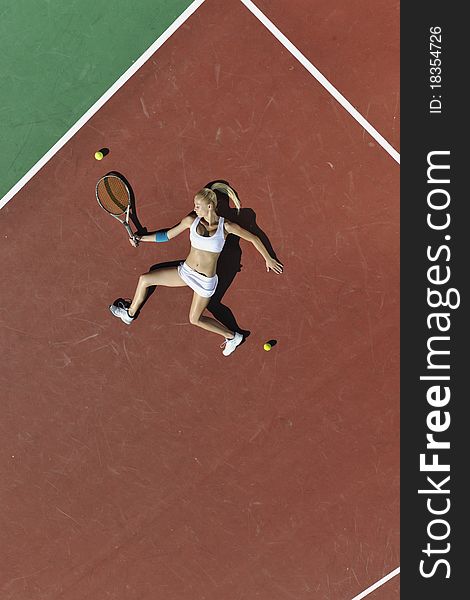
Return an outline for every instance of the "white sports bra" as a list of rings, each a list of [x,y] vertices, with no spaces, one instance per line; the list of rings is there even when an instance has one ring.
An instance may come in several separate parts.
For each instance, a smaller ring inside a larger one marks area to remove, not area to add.
[[[219,217],[218,227],[214,235],[210,236],[203,236],[197,233],[197,227],[200,221],[201,217],[197,217],[193,222],[190,228],[190,238],[191,246],[197,249],[216,253],[220,253],[222,250],[225,242],[224,231],[224,217]]]

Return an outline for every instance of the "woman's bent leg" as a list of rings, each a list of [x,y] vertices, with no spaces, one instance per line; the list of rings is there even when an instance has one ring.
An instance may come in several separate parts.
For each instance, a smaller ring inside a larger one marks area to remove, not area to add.
[[[231,339],[234,337],[234,333],[228,329],[216,320],[210,317],[202,316],[202,314],[209,302],[210,298],[200,296],[196,293],[194,293],[189,316],[190,323],[197,326],[220,335],[227,339]]]
[[[128,314],[132,317],[135,315],[145,299],[147,291],[147,288],[159,285],[169,287],[182,287],[186,285],[179,275],[176,267],[169,267],[155,270],[140,276],[132,302],[128,310]]]

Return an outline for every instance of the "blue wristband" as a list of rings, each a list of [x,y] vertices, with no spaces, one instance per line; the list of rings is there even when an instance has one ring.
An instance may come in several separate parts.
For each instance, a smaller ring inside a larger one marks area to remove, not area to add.
[[[156,232],[156,242],[165,242],[169,241],[167,230],[161,230]]]

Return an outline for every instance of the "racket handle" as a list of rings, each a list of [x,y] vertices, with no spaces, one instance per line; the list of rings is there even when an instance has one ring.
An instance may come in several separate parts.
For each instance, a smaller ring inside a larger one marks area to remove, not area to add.
[[[134,235],[128,223],[125,222],[123,223],[126,229],[128,234],[131,239],[135,236]]]

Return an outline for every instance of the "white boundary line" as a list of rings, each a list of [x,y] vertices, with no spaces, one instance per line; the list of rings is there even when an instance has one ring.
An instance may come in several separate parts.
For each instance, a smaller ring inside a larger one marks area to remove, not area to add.
[[[400,573],[400,567],[397,568],[362,592],[358,595],[351,599],[353,600],[360,600],[369,594]]]
[[[391,145],[346,99],[324,76],[288,39],[255,5],[251,0],[240,0],[253,14],[304,67],[351,115],[390,155],[397,163],[400,163],[400,155]]]
[[[129,68],[95,103],[50,149],[10,190],[0,201],[0,210],[4,207],[14,195],[20,191],[39,170],[71,139],[102,106],[106,103],[167,40],[199,7],[205,0],[195,0],[168,28]]]

